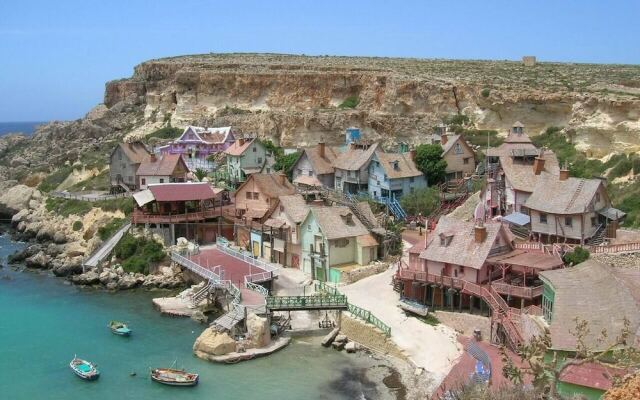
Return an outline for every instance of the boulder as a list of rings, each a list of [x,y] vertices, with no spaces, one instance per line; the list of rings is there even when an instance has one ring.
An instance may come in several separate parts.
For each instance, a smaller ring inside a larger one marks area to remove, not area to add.
[[[126,290],[131,289],[137,286],[138,282],[134,276],[129,274],[125,274],[120,277],[120,278],[118,282],[118,287],[121,289]]]
[[[193,347],[194,354],[198,357],[207,360],[211,357],[227,354],[236,351],[236,341],[226,333],[219,332],[210,327],[203,331],[203,332],[196,340]]]
[[[339,334],[335,337],[334,342],[346,342],[348,339],[346,335],[342,334]]]
[[[335,341],[332,343],[332,347],[337,350],[339,351],[343,349],[345,346],[345,342],[341,342]]]
[[[354,342],[349,342],[345,345],[344,349],[345,349],[347,353],[353,353],[357,351],[358,349],[358,345]]]
[[[106,289],[109,290],[117,290],[118,288],[118,282],[114,281],[110,281],[106,286]]]
[[[29,161],[28,161],[24,158],[20,156],[15,156],[10,162],[10,166],[12,167],[27,166],[29,165]]]
[[[36,189],[23,185],[16,185],[4,192],[0,197],[0,214],[12,216],[22,210],[28,208],[29,203]]]
[[[338,334],[339,332],[339,328],[334,328],[332,331],[323,338],[321,344],[326,347],[330,346],[333,341]]]
[[[48,268],[51,261],[51,257],[46,254],[42,251],[41,251],[36,254],[25,259],[25,265],[30,268],[44,269]]]
[[[247,335],[251,342],[251,347],[259,348],[267,346],[271,341],[270,333],[270,329],[267,318],[260,317],[253,313],[252,313],[247,316]]]
[[[63,244],[67,242],[67,239],[64,233],[58,230],[59,231],[56,231],[53,237],[53,239],[54,243],[59,244]]]
[[[29,210],[27,209],[22,209],[12,217],[11,222],[13,226],[17,226],[20,222],[26,221],[27,218],[29,214]]]
[[[42,226],[38,231],[36,235],[36,240],[41,241],[39,242],[49,241],[53,240],[55,234],[55,230],[50,226]]]
[[[78,274],[82,273],[82,263],[81,265],[82,259],[79,257],[71,259],[67,259],[64,261],[53,266],[52,270],[55,276],[66,276]]]
[[[92,270],[79,275],[76,275],[71,278],[71,281],[78,284],[91,285],[98,283],[100,281],[98,273]]]

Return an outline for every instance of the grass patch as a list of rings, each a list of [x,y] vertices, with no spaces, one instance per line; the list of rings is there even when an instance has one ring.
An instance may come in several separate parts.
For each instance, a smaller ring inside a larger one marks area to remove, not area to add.
[[[78,220],[76,222],[75,220],[72,226],[73,231],[79,231],[83,228],[83,224],[82,221]]]
[[[478,146],[482,148],[486,148],[488,144],[490,148],[491,147],[497,147],[501,145],[504,141],[504,139],[498,136],[498,132],[495,130],[485,130],[467,129],[463,129],[460,133],[468,143],[474,146]]]
[[[71,191],[92,190],[101,191],[105,191],[110,189],[109,170],[105,170],[97,175],[85,180],[79,182],[74,185],[70,188]]]
[[[84,201],[77,200],[73,199],[67,199],[48,197],[45,202],[45,206],[47,210],[61,216],[66,217],[70,215],[75,215],[82,216],[89,212],[93,208],[91,203]]]
[[[107,200],[103,200],[92,203],[96,207],[101,208],[103,211],[110,212],[122,211],[127,216],[131,214],[134,208],[133,203],[133,199],[130,197],[125,197],[121,198]]]
[[[420,316],[416,316],[416,318],[428,325],[435,326],[439,325],[441,323],[437,317],[434,314],[430,313],[425,317]]]
[[[358,96],[353,95],[346,98],[338,107],[342,109],[352,109],[356,108],[359,103],[359,99]]]
[[[483,89],[482,89],[481,93],[482,97],[487,98],[488,98],[490,94],[490,89],[486,88],[485,88]]]
[[[115,234],[125,223],[125,220],[120,218],[115,218],[105,225],[99,228],[98,229],[98,234],[101,240],[105,241]]]
[[[165,127],[158,129],[154,131],[150,134],[146,136],[147,140],[153,138],[164,139],[162,140],[177,139],[183,132],[183,130],[179,128],[170,126],[165,126]]]
[[[128,272],[148,274],[150,265],[160,262],[166,258],[166,252],[161,244],[153,240],[142,237],[136,237],[127,232],[123,237],[114,250],[115,255],[120,261],[124,270]]]
[[[42,192],[49,192],[55,190],[70,174],[74,169],[70,166],[66,166],[66,165],[56,170],[44,178],[38,186],[38,190]]]

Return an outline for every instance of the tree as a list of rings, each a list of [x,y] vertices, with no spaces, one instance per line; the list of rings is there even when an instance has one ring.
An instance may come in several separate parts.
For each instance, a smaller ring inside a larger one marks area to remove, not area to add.
[[[300,153],[299,152],[296,152],[276,157],[276,161],[273,168],[277,171],[283,171],[287,176],[289,180],[292,180],[292,168],[295,163],[299,157]]]
[[[410,215],[416,215],[421,214],[424,216],[430,215],[439,205],[439,193],[434,187],[430,187],[424,189],[418,190],[412,193],[407,194],[401,197],[400,202],[403,209]]]
[[[209,173],[205,170],[201,168],[197,168],[194,172],[195,177],[199,180],[197,181],[202,181],[208,174]]]
[[[445,172],[447,165],[446,161],[442,157],[443,151],[441,146],[438,144],[423,144],[416,147],[416,156],[415,160],[417,168],[426,176],[428,184],[431,185],[437,184],[443,182],[445,178]]]
[[[575,355],[564,357],[562,353],[551,349],[551,338],[547,332],[530,340],[528,344],[521,346],[517,352],[524,364],[522,368],[516,366],[502,347],[503,375],[515,384],[519,385],[523,383],[525,374],[532,376],[532,385],[537,389],[549,395],[545,398],[558,399],[557,384],[563,371],[570,366],[577,366],[589,363],[595,363],[617,368],[622,370],[633,367],[637,368],[640,362],[640,351],[632,346],[634,334],[631,330],[630,321],[625,317],[623,328],[607,348],[601,351],[595,351],[587,346],[587,339],[591,334],[587,321],[575,317],[575,328],[571,333],[576,339]],[[607,331],[603,329],[595,343],[602,343],[608,339],[609,335]],[[605,372],[609,380],[615,380],[609,373]]]
[[[590,252],[582,247],[576,247],[573,251],[569,252],[564,255],[563,260],[565,264],[572,265],[576,265],[581,263],[587,260],[590,256]]]

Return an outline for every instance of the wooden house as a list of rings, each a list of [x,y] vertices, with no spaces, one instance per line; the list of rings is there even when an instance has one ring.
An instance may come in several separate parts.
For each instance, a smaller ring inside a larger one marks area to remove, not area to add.
[[[213,170],[213,163],[209,158],[214,155],[224,151],[235,141],[235,137],[236,131],[231,127],[207,127],[187,126],[180,137],[172,142],[158,149],[160,154],[175,154],[182,155],[190,169],[193,170],[200,168],[209,171]]]
[[[273,262],[295,268],[299,268],[301,249],[301,239],[300,226],[309,211],[309,206],[301,194],[294,194],[279,196],[277,205],[269,218],[265,221],[263,230],[271,240],[263,241],[263,255],[265,253],[264,246],[270,247],[271,260]]]
[[[340,153],[338,147],[328,146],[322,142],[313,147],[303,149],[299,157],[292,167],[293,184],[309,187],[320,187],[333,188],[334,184],[335,172],[333,163]]]
[[[189,173],[189,169],[181,154],[168,154],[158,155],[152,154],[140,164],[136,173],[136,177],[138,188],[145,189],[150,185],[160,183],[178,183],[186,181]]]
[[[381,150],[377,150],[373,155],[369,167],[369,171],[368,192],[371,197],[385,199],[390,198],[394,198],[398,199],[404,195],[427,187],[426,177],[416,166],[414,161],[415,157],[415,151],[403,153],[386,153]]]
[[[231,183],[236,184],[244,182],[249,175],[262,172],[267,162],[267,153],[266,149],[258,139],[247,139],[240,137],[232,145],[227,148],[224,152],[227,162],[227,169]]]
[[[372,157],[378,147],[378,143],[372,144],[360,144],[352,142],[346,150],[338,156],[334,162],[335,176],[335,189],[347,193],[356,193],[367,190],[369,179],[369,165]]]
[[[278,204],[279,197],[285,195],[291,195],[295,194],[295,188],[288,180],[284,174],[267,174],[257,173],[249,176],[237,189],[235,193],[235,216],[241,218],[247,222],[254,221],[264,221],[273,211]]]
[[[223,197],[223,189],[213,188],[209,183],[166,183],[149,185],[147,189],[138,192],[133,195],[136,207],[131,215],[131,222],[135,225],[141,225],[162,236],[169,245],[175,244],[178,237],[184,237],[199,243],[212,243],[222,231],[222,227],[215,223],[222,217]]]
[[[110,182],[112,187],[116,188],[120,188],[128,190],[138,190],[138,182],[136,178],[136,173],[140,165],[146,158],[150,157],[150,153],[146,147],[142,142],[132,142],[130,143],[119,143],[110,154]]]
[[[350,269],[357,265],[367,265],[377,258],[377,251],[378,243],[363,224],[351,211],[348,207],[340,206],[332,207],[311,207],[300,228],[301,234],[301,248],[302,270],[314,280],[339,282],[342,271]]]
[[[475,160],[475,153],[463,136],[457,135],[443,134],[440,138],[440,144],[443,150],[442,157],[447,163],[446,171],[446,177],[447,181],[455,180],[459,180],[474,173],[476,165]]]

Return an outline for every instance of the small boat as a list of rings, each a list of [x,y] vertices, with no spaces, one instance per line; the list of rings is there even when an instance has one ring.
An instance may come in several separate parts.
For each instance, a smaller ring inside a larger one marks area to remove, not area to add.
[[[189,373],[183,370],[180,370],[168,368],[158,368],[156,369],[152,369],[150,375],[152,380],[159,383],[172,386],[194,386],[198,384],[199,375],[195,373]]]
[[[117,321],[111,321],[109,325],[109,327],[114,334],[122,336],[130,336],[132,331],[128,328],[127,324]]]
[[[405,311],[424,317],[428,316],[428,307],[417,302],[413,301],[403,298],[398,302],[398,307]]]
[[[90,381],[99,379],[100,373],[93,364],[87,361],[78,358],[74,356],[69,365],[75,374],[82,379]]]

